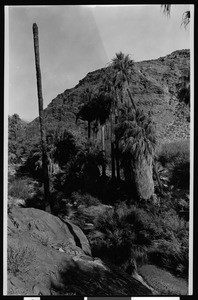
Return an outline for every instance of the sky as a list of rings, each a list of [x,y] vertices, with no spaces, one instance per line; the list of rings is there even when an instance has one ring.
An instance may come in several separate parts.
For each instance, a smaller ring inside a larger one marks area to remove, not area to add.
[[[117,52],[121,51],[126,54],[130,54],[131,59],[138,61],[154,59],[167,55],[176,50],[190,48],[190,29],[181,26],[182,14],[189,9],[189,5],[172,5],[170,18],[164,15],[160,5],[136,5],[116,6],[76,5],[71,6],[67,5],[47,6],[6,6],[6,55],[5,64],[6,68],[7,96],[5,100],[8,107],[8,115],[16,113],[23,119],[29,121],[38,116],[38,105],[35,64],[32,27],[33,23],[37,23],[39,31],[39,42],[44,108],[59,94],[70,88],[74,87],[87,73],[106,66]]]

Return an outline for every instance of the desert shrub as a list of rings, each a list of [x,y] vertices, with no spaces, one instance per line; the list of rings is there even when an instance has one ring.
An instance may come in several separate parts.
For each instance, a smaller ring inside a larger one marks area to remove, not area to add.
[[[71,221],[78,226],[84,231],[87,236],[90,234],[88,233],[94,234],[94,233],[96,230],[94,223],[100,216],[101,215],[105,214],[107,210],[111,210],[114,208],[111,206],[104,205],[100,203],[97,205],[85,206],[82,204],[81,204],[75,208],[75,214],[72,215]]]
[[[189,232],[188,223],[183,219],[179,217],[174,209],[165,210],[161,214],[160,211],[155,212],[147,211],[142,208],[134,206],[129,206],[125,203],[120,203],[110,210],[107,210],[102,214],[97,215],[92,221],[95,229],[88,233],[93,255],[109,260],[117,265],[122,266],[131,258],[135,259],[138,265],[148,262],[157,265],[166,269],[177,275],[183,276],[187,276],[188,266],[188,236]]]
[[[158,162],[159,160],[164,167],[167,164],[177,165],[178,164],[189,162],[190,154],[190,147],[189,140],[184,140],[186,141],[177,141],[169,143],[166,143],[161,146],[160,150],[158,150]]]
[[[158,160],[162,165],[163,166],[168,168],[169,170],[169,184],[182,189],[189,189],[190,171],[190,145],[188,140],[184,141],[180,141],[169,143],[162,145],[161,149],[158,154]]]
[[[188,271],[188,253],[189,245],[188,247],[189,237],[189,233],[188,222],[178,217],[178,216],[174,210],[170,210],[155,218],[154,222],[155,224],[155,229],[153,233],[152,240],[153,241],[151,246],[148,250],[148,258],[150,262],[155,264],[168,270],[175,274],[180,276],[187,277]]]
[[[189,189],[190,179],[190,172],[189,174],[190,168],[190,162],[188,161],[184,162],[181,162],[174,166],[174,168],[173,168],[170,180],[170,183],[178,187],[179,188],[185,189]]]
[[[44,200],[45,202],[44,195],[44,187],[37,187],[39,186],[35,187],[34,193],[31,195],[29,195],[29,197],[25,199],[25,206],[27,207],[31,207],[39,209],[43,209],[44,207]]]
[[[85,194],[81,194],[77,192],[76,192],[72,193],[72,194],[70,198],[73,203],[77,206],[82,205],[86,207],[92,206],[96,206],[100,204],[100,203],[99,199],[98,199],[87,193]]]
[[[55,210],[56,214],[60,214],[69,217],[76,224],[81,227],[83,227],[84,221],[87,219],[86,212],[89,207],[93,208],[92,207],[100,205],[100,201],[96,198],[87,193],[85,194],[81,194],[77,192],[73,192],[71,196],[67,198],[63,193],[58,193],[58,197],[56,197],[55,204]],[[59,196],[62,195],[62,197]]]
[[[16,179],[11,182],[9,182],[8,187],[8,195],[9,195],[14,198],[24,199],[25,200],[30,197],[30,194],[33,193],[34,190],[32,184],[31,186],[30,182],[28,178],[14,178]]]
[[[37,143],[32,146],[30,151],[24,164],[19,168],[18,172],[19,176],[21,174],[27,174],[27,175],[37,179],[42,179],[42,175],[43,176],[41,165],[42,167],[42,155],[40,143]]]
[[[120,265],[124,264],[133,257],[138,261],[143,261],[146,257],[146,252],[147,248],[150,244],[150,236],[151,231],[148,226],[150,219],[146,212],[144,212],[140,209],[133,207],[129,207],[124,203],[118,205],[114,209],[108,210],[101,215],[98,216],[94,221],[96,232],[90,234],[89,237],[91,243],[93,254],[94,254],[102,258],[107,258],[111,260],[114,264]]]
[[[149,248],[148,256],[149,260],[153,263],[170,271],[173,273],[182,277],[187,277],[188,275],[188,247],[186,247],[182,246],[182,244],[178,239],[173,236],[171,240],[167,241],[168,240],[163,239],[156,241],[155,245],[150,249]]]
[[[33,262],[36,257],[36,252],[35,248],[32,247],[24,244],[18,243],[13,246],[14,245],[8,245],[7,254],[7,267],[8,273],[11,273],[15,275],[15,276],[21,273],[22,274],[23,274],[29,270],[32,262]]]

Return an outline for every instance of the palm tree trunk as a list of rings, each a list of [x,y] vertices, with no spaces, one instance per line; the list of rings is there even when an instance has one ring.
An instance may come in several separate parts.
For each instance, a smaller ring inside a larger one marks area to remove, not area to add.
[[[115,156],[114,141],[114,132],[113,134],[114,126],[114,120],[115,116],[113,111],[111,114],[111,161],[112,177],[113,181],[115,178]]]
[[[90,143],[91,133],[91,123],[92,122],[88,121],[88,140]]]
[[[111,142],[111,161],[112,167],[111,165],[112,169],[112,178],[114,181],[115,177],[115,155],[114,142]]]
[[[120,170],[118,154],[118,144],[114,136],[115,142],[114,146],[115,158],[115,162],[117,174],[117,179],[120,180]],[[115,127],[118,121],[118,108],[121,104],[122,102],[122,98],[120,101],[120,98],[118,94],[118,90],[116,90],[116,107],[114,109],[114,121]]]
[[[102,149],[103,159],[105,156],[105,124],[101,125],[101,135],[102,145]],[[106,169],[105,164],[103,161],[102,168],[102,176],[105,177],[106,175]]]
[[[160,192],[162,195],[163,193],[163,187],[158,173],[155,162],[153,162],[153,170],[157,181],[159,186]]]
[[[50,200],[49,184],[48,163],[48,158],[46,148],[46,142],[44,125],[43,116],[44,115],[43,110],[43,101],[42,90],[41,73],[40,66],[39,49],[38,28],[37,24],[35,22],[33,25],[34,51],[35,53],[36,77],[37,77],[37,88],[38,96],[39,114],[40,128],[41,138],[42,158],[43,173],[44,193],[45,200],[44,207],[46,211],[48,200],[50,204],[50,208],[49,211],[51,214],[52,208],[52,204]]]
[[[116,163],[117,177],[118,180],[120,180],[120,163],[118,155],[118,144],[116,141],[116,153],[115,157]]]
[[[105,124],[104,124],[102,125],[101,126],[101,135],[102,147],[102,151],[105,152]]]
[[[91,123],[92,122],[88,121],[88,141],[87,139],[88,145],[88,153],[90,149],[91,132]]]
[[[127,91],[132,104],[135,110],[136,110],[136,106],[133,99],[131,94],[128,88],[127,87]]]

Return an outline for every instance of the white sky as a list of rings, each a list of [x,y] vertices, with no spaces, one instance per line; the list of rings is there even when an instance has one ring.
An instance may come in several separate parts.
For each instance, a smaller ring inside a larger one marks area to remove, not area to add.
[[[31,120],[38,116],[38,106],[36,82],[32,27],[33,23],[37,23],[39,31],[40,54],[43,90],[44,108],[48,105],[53,98],[67,89],[75,86],[87,73],[103,67],[114,57],[116,52],[122,51],[126,54],[130,54],[133,60],[138,61],[157,58],[171,53],[176,50],[190,48],[190,39],[189,28],[181,27],[182,14],[189,9],[189,5],[172,5],[171,16],[167,17],[163,14],[160,5],[101,6],[12,6],[8,7],[8,34],[9,48],[6,52],[9,63],[5,65],[9,71],[8,88],[9,116],[17,112],[23,120]]]

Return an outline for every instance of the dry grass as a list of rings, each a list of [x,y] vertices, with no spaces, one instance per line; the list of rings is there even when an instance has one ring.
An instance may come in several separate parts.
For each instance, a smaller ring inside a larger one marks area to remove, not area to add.
[[[8,189],[8,195],[14,198],[23,199],[25,200],[29,198],[30,196],[34,191],[33,185],[31,184],[29,179],[25,178],[16,178],[11,182],[9,182]]]
[[[28,272],[33,261],[35,260],[36,256],[36,249],[30,246],[29,245],[16,243],[17,244],[12,245],[8,245],[7,254],[7,267],[8,273],[12,273],[14,275],[23,274],[27,272]]]

